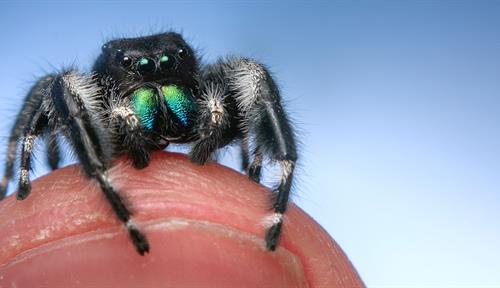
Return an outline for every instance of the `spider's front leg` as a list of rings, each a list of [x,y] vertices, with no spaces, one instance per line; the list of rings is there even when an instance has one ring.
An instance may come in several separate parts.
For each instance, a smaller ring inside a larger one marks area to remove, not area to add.
[[[234,119],[232,122],[231,107],[230,103],[231,98],[228,97],[227,88],[221,80],[216,82],[208,81],[204,82],[201,88],[202,93],[198,103],[198,115],[196,131],[199,139],[195,142],[190,154],[191,160],[196,163],[202,164],[212,157],[215,150],[224,146],[234,138]]]
[[[52,85],[49,102],[49,110],[57,119],[57,124],[70,141],[79,159],[85,173],[89,177],[97,180],[103,193],[119,219],[124,223],[137,250],[142,255],[149,251],[149,244],[146,238],[139,230],[131,219],[131,214],[123,202],[120,196],[108,179],[107,170],[111,158],[109,132],[103,124],[103,120],[100,118],[101,92],[97,85],[90,76],[84,76],[74,71],[69,71],[57,76]]]
[[[201,99],[199,120],[203,123],[210,123],[207,129],[200,128],[201,140],[196,143],[191,153],[193,161],[201,163],[207,160],[211,153],[216,149],[226,145],[236,138],[242,138],[243,161],[250,178],[259,183],[264,156],[268,156],[271,160],[279,163],[281,170],[281,180],[273,200],[274,213],[271,219],[269,228],[266,233],[266,247],[270,250],[275,250],[280,236],[283,220],[283,215],[286,210],[293,179],[293,174],[297,157],[295,140],[293,130],[282,106],[279,91],[272,77],[265,67],[253,60],[242,58],[230,58],[205,67],[201,76],[206,95],[212,95]],[[249,139],[253,140],[252,161],[249,165]],[[225,121],[213,121],[219,114],[224,116]],[[208,105],[213,102],[218,105]],[[220,91],[218,94],[212,91]]]
[[[150,161],[150,149],[147,147],[156,145],[153,140],[149,139],[145,130],[141,122],[141,118],[137,116],[133,106],[129,98],[116,95],[110,95],[107,109],[105,117],[108,117],[108,125],[112,131],[113,137],[117,143],[114,144],[118,149],[120,154],[127,152],[132,160],[133,166],[139,170],[148,166]],[[154,115],[149,115],[149,117],[154,118]]]

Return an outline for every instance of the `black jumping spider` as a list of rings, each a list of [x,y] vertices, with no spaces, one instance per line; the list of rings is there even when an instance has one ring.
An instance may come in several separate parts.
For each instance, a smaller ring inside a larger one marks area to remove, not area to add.
[[[57,169],[59,160],[59,149],[56,139],[59,132],[66,137],[75,151],[86,175],[99,183],[102,191],[119,219],[124,223],[137,250],[141,255],[149,251],[148,241],[131,219],[129,211],[106,175],[111,161],[120,155],[128,154],[138,169],[148,166],[151,151],[164,149],[170,143],[194,143],[190,155],[192,161],[201,164],[206,162],[217,149],[239,140],[243,153],[243,166],[251,179],[259,182],[263,157],[267,156],[281,165],[281,181],[276,190],[273,206],[274,213],[265,237],[267,249],[274,250],[279,239],[283,215],[286,209],[297,155],[293,132],[282,106],[278,89],[266,68],[252,59],[236,57],[220,59],[215,64],[201,65],[193,49],[176,33],[171,32],[144,37],[112,40],[103,46],[90,74],[83,74],[75,70],[44,76],[31,89],[17,118],[9,139],[4,176],[0,185],[0,200],[5,196],[6,188],[12,177],[18,142],[21,142],[19,188],[16,199],[24,199],[29,195],[31,186],[29,175],[33,145],[36,137],[44,136],[48,146],[48,160],[52,169]],[[254,148],[249,151],[249,141]]]

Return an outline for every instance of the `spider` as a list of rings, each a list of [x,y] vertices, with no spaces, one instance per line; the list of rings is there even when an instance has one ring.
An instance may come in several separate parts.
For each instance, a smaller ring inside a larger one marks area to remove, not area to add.
[[[4,178],[0,184],[0,200],[5,197],[7,186],[13,175],[18,143],[21,142],[19,180],[17,199],[22,200],[29,195],[31,188],[29,174],[34,141],[39,136],[44,137],[47,144],[48,163],[52,169],[57,169],[60,157],[60,149],[56,140],[59,134],[66,138],[74,150],[86,176],[96,181],[117,217],[124,224],[137,251],[142,255],[149,251],[149,241],[133,221],[128,208],[124,204],[119,193],[107,176],[107,171],[114,159],[121,155],[129,155],[135,168],[140,169],[149,165],[151,151],[164,149],[171,143],[191,143],[190,157],[193,162],[202,164],[211,159],[215,151],[234,142],[239,143],[242,151],[242,164],[250,179],[259,183],[264,157],[280,165],[281,179],[273,196],[273,214],[265,235],[266,248],[272,251],[276,249],[290,192],[297,155],[293,130],[281,103],[280,93],[275,82],[266,68],[254,60],[242,57],[224,57],[212,64],[201,64],[195,52],[179,33],[169,32],[143,37],[115,39],[104,44],[101,53],[96,60],[90,73],[83,73],[70,69],[40,78],[28,93],[9,136]]]

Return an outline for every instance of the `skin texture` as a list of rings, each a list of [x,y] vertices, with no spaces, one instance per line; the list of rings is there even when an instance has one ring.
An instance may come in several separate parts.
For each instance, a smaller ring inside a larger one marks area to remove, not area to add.
[[[0,203],[0,287],[198,287],[364,287],[363,283],[342,250],[325,231],[299,208],[291,204],[285,220],[284,229],[279,248],[274,252],[265,251],[263,236],[270,213],[269,190],[251,181],[244,175],[215,163],[199,166],[191,163],[185,155],[162,152],[154,153],[151,165],[142,170],[134,170],[127,159],[120,159],[110,171],[110,178],[120,190],[134,214],[134,221],[147,235],[151,245],[150,254],[140,257],[129,240],[125,229],[115,217],[95,183],[86,179],[76,165],[57,170],[34,181],[32,194],[25,201],[17,201],[12,195]]]

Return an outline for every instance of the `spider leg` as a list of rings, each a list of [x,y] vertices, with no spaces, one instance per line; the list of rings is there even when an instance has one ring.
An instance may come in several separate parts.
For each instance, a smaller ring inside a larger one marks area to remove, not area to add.
[[[110,182],[106,172],[109,160],[105,150],[107,145],[106,138],[107,133],[100,120],[91,117],[91,115],[97,115],[96,108],[99,104],[96,99],[100,92],[90,78],[81,75],[74,71],[70,71],[59,75],[54,81],[50,95],[54,111],[58,118],[62,129],[71,141],[86,175],[97,180],[103,193],[110,204],[118,218],[124,223],[137,250],[142,255],[149,251],[149,244],[146,238],[139,230],[131,219],[131,214],[123,202],[120,196]]]
[[[199,163],[204,163],[215,149],[225,146],[237,138],[242,139],[243,165],[246,166],[249,177],[259,183],[264,154],[279,164],[281,169],[281,180],[274,196],[272,206],[274,210],[266,236],[266,247],[270,250],[275,250],[279,239],[293,179],[293,173],[297,157],[295,140],[292,128],[282,106],[278,88],[267,69],[253,60],[242,58],[230,58],[205,67],[201,72],[201,84],[204,95],[198,104],[199,110],[198,118],[200,122],[197,132],[200,138],[195,144],[191,153],[192,161]],[[254,136],[255,146],[252,163],[248,165],[249,159],[249,136],[251,132]],[[213,119],[223,119],[218,122]]]
[[[4,175],[0,184],[0,201],[4,198],[6,194],[8,185],[13,176],[14,165],[17,153],[17,145],[26,126],[30,124],[31,120],[35,114],[37,110],[40,110],[40,106],[43,100],[44,94],[49,85],[53,79],[53,75],[49,75],[36,82],[27,95],[23,106],[20,112],[17,116],[15,123],[11,131],[8,141],[8,146],[6,155]]]
[[[241,166],[244,171],[248,171],[249,165],[250,164],[249,161],[250,161],[249,156],[249,145],[248,140],[247,138],[243,138],[241,141],[241,154],[242,160],[241,158],[242,165],[243,166]]]
[[[226,101],[227,99],[224,85],[220,82],[207,82],[207,86],[203,89],[201,100],[198,101],[198,108],[200,112],[198,116],[198,125],[197,132],[199,135],[199,139],[195,143],[191,151],[190,156],[192,161],[199,164],[203,164],[211,158],[215,150],[223,146],[232,139],[226,135],[228,130],[231,126],[229,110],[230,106]]]
[[[258,148],[257,147],[253,153],[253,161],[247,167],[247,174],[249,178],[258,183],[260,182],[263,159],[263,155],[261,149]]]
[[[293,131],[289,121],[281,104],[281,97],[277,86],[267,69],[252,59],[237,58],[228,60],[227,72],[231,80],[231,86],[236,92],[235,97],[242,119],[243,130],[255,133],[255,143],[254,158],[248,169],[249,176],[256,181],[260,180],[260,174],[263,155],[269,155],[270,159],[279,163],[281,170],[281,180],[276,190],[273,206],[274,214],[271,220],[271,224],[266,233],[266,247],[270,250],[275,250],[281,233],[283,218],[289,198],[295,165],[297,158],[296,146]]]
[[[121,99],[111,99],[109,110],[110,110],[109,121],[110,126],[117,136],[122,135],[123,139],[119,139],[120,142],[118,146],[123,147],[129,154],[132,159],[133,165],[135,168],[140,169],[147,167],[150,161],[150,149],[148,149],[148,141],[139,119],[132,109],[128,98]]]
[[[17,200],[23,200],[27,198],[31,191],[31,182],[29,178],[29,172],[31,169],[31,158],[34,142],[35,140],[46,126],[48,122],[43,110],[39,108],[41,108],[41,102],[40,106],[30,118],[31,118],[27,124],[21,136],[22,140],[22,144],[21,159],[20,168],[19,189],[17,193]]]
[[[47,148],[47,158],[49,165],[52,170],[56,170],[59,166],[60,158],[60,150],[56,132],[52,131],[46,136],[45,140]]]

